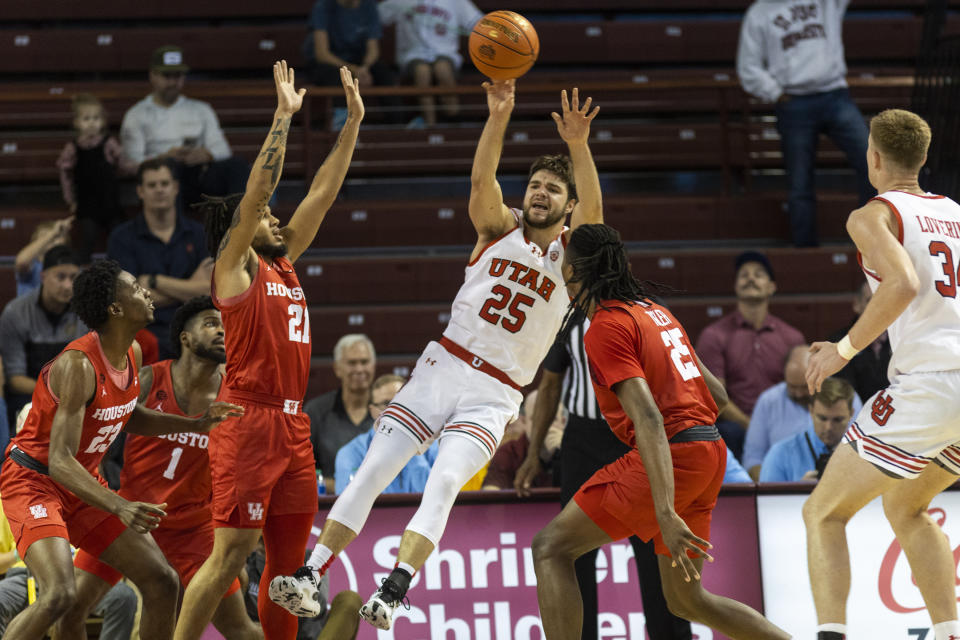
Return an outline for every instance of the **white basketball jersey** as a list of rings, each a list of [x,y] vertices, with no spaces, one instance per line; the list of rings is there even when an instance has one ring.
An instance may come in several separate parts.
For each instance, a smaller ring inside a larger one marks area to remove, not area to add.
[[[910,257],[919,278],[920,290],[908,307],[888,329],[892,355],[888,372],[891,379],[897,374],[960,370],[960,265],[960,205],[946,197],[932,195],[920,196],[901,191],[888,191],[877,197],[889,206],[899,220],[901,242]],[[873,291],[879,284],[879,278],[858,256]]]
[[[569,304],[569,298],[560,272],[566,241],[562,232],[550,244],[545,252],[524,237],[522,213],[512,210],[519,226],[489,244],[465,269],[465,280],[453,303],[450,321],[443,335],[505,373],[520,387],[531,382],[554,340]]]

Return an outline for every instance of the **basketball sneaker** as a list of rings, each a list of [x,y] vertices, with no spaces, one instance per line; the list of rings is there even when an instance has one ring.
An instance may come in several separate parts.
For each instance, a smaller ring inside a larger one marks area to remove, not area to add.
[[[272,579],[269,586],[269,596],[272,601],[297,617],[312,618],[322,613],[319,591],[313,570],[307,566],[303,566],[296,571],[293,576],[277,576]]]
[[[405,590],[391,579],[387,578],[382,581],[381,586],[360,609],[359,613],[362,618],[375,627],[382,630],[387,630],[391,628],[393,615],[398,606],[402,605],[407,609],[411,608],[405,596]]]

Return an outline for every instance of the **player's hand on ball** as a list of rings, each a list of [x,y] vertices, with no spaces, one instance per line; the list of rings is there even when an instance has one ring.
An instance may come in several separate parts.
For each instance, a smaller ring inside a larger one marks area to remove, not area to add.
[[[493,116],[507,116],[511,113],[514,106],[515,98],[515,79],[510,79],[505,81],[483,82],[482,86],[486,92],[489,112]]]
[[[302,88],[298,91],[294,85],[294,72],[293,68],[288,68],[286,60],[282,60],[275,63],[273,69],[278,102],[277,110],[284,115],[290,116],[298,111],[301,107],[306,90]]]
[[[116,514],[119,519],[129,528],[139,533],[147,533],[155,529],[159,526],[161,519],[167,515],[164,510],[167,504],[165,503],[159,505],[141,502],[124,501],[123,505]]]
[[[592,98],[588,97],[581,106],[579,102],[579,95],[578,88],[572,88],[572,100],[568,101],[567,91],[563,90],[561,94],[561,105],[562,115],[552,111],[551,116],[557,125],[559,134],[563,140],[569,144],[576,143],[586,143],[589,137],[590,124],[600,110],[598,105],[590,112]]]
[[[340,76],[346,99],[348,112],[348,118],[353,118],[358,122],[362,120],[365,114],[365,110],[363,102],[359,92],[359,86],[360,80],[359,76],[355,78],[348,67],[345,66],[340,68]]]
[[[828,342],[814,342],[810,348],[810,357],[806,371],[806,380],[809,391],[812,395],[820,390],[822,382],[828,377],[839,371],[849,362],[839,354],[836,343]]]
[[[700,575],[693,561],[688,555],[688,551],[692,552],[695,557],[702,557],[713,563],[713,557],[705,550],[713,547],[709,542],[695,535],[674,511],[671,516],[659,523],[661,532],[664,542],[671,554],[673,567],[679,567],[683,573],[685,581],[700,580]]]
[[[221,401],[216,401],[211,404],[203,416],[198,419],[198,427],[195,431],[202,432],[208,432],[221,422],[229,418],[243,416],[245,412],[244,408],[238,405]]]

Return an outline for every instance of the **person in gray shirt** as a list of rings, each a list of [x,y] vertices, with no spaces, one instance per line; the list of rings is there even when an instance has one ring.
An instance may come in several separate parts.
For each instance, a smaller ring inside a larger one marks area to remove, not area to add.
[[[742,24],[736,62],[739,79],[745,91],[763,102],[774,103],[788,185],[788,207],[793,243],[797,246],[816,246],[818,242],[815,205],[814,172],[819,134],[826,134],[844,153],[856,172],[860,206],[877,193],[868,181],[866,157],[868,130],[862,115],[850,97],[847,85],[842,32],[843,18],[850,0],[756,0],[747,10]]]
[[[311,421],[311,437],[317,469],[322,473],[326,492],[331,494],[335,493],[335,458],[340,448],[355,437],[370,430],[373,426],[373,420],[369,412],[370,391],[375,371],[376,352],[373,344],[367,336],[362,334],[346,334],[339,339],[334,348],[334,371],[341,384],[340,388],[323,394],[304,404],[304,411]]]
[[[44,365],[61,351],[69,342],[86,334],[89,330],[70,308],[73,291],[73,282],[80,269],[78,257],[71,248],[58,244],[44,254],[40,288],[10,301],[0,315],[0,350],[9,394],[7,398],[10,410],[15,414],[31,397],[39,374]]]

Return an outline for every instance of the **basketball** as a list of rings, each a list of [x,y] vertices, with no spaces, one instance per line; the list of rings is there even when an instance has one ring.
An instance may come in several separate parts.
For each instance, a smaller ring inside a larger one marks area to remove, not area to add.
[[[479,71],[493,80],[506,80],[521,77],[532,67],[539,54],[539,41],[537,33],[531,23],[521,15],[512,11],[498,10],[486,14],[475,24],[469,38],[469,53],[474,64]]]

